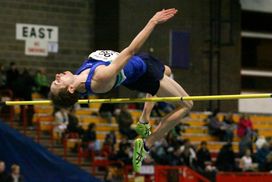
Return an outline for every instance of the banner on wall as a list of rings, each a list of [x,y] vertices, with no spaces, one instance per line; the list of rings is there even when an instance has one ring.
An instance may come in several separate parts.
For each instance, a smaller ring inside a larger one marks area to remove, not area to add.
[[[239,112],[246,113],[253,113],[268,114],[272,114],[272,109],[271,111],[272,105],[272,103],[270,98],[265,98],[261,99],[244,99],[238,100],[238,108]],[[243,92],[240,94],[257,94],[259,93]]]
[[[178,68],[187,69],[190,67],[189,45],[190,43],[190,34],[187,32],[171,31],[170,36],[170,66],[174,68]]]
[[[50,52],[57,53],[58,51],[58,27],[54,26],[43,25],[27,24],[17,23],[16,26],[16,39],[19,40],[24,40],[25,42],[25,54],[31,56],[47,56],[49,51]]]

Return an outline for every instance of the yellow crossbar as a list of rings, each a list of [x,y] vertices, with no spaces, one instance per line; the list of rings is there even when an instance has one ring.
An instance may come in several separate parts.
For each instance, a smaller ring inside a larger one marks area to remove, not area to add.
[[[121,98],[101,99],[86,99],[78,100],[79,105],[80,104],[97,103],[137,103],[149,101],[150,102],[176,102],[182,100],[186,101],[190,100],[195,101],[219,100],[227,100],[248,99],[270,98],[272,97],[272,93],[267,93],[265,94],[246,94],[226,95],[220,95],[200,96],[196,96],[176,97],[161,97],[141,98]],[[8,101],[0,102],[1,105],[9,105],[7,106],[16,105],[47,105],[52,104],[50,100],[37,100],[33,101]]]

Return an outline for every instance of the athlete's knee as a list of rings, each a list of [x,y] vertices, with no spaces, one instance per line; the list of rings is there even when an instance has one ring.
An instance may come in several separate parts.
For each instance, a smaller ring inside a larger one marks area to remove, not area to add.
[[[186,106],[190,111],[192,109],[194,104],[193,101],[186,101],[185,106],[186,104]]]
[[[194,104],[192,100],[183,100],[182,104],[183,106],[184,107],[189,110],[191,110],[192,109]],[[187,95],[184,95],[184,97],[188,97],[190,95],[185,94]]]
[[[166,65],[164,65],[165,69],[164,74],[168,76],[171,76],[172,72],[170,67]]]
[[[193,101],[181,101],[183,102],[179,102],[177,106],[178,107],[182,108],[186,110],[188,112],[192,109],[193,105]]]
[[[193,102],[189,101],[184,101],[186,102],[182,102],[179,106],[178,109],[182,111],[181,116],[183,117],[187,117],[191,110],[193,106]]]

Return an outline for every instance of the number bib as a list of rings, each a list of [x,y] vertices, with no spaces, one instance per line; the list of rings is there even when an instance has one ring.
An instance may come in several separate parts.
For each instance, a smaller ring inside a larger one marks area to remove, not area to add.
[[[106,61],[104,62],[110,61],[114,61],[119,54],[120,53],[110,50],[98,50],[94,52],[93,52],[89,55],[89,59],[90,58],[97,60]]]

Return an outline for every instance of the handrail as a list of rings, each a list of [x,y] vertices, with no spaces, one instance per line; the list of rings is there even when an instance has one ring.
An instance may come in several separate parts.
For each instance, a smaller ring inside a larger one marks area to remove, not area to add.
[[[196,172],[190,168],[186,166],[155,166],[155,181],[160,181],[158,180],[162,177],[161,176],[163,170],[164,172],[169,169],[172,170],[181,170],[182,174],[182,178],[185,179],[186,179],[185,175],[184,174],[189,172],[191,174],[195,177],[203,182],[210,182],[210,180],[209,180]],[[179,175],[179,179],[181,179],[180,177]]]
[[[203,176],[198,173],[187,166],[183,166],[183,168],[189,171],[191,172],[189,173],[191,173],[198,178],[204,182],[208,182],[211,180],[209,180]]]
[[[41,132],[40,127],[40,118],[38,117],[36,121],[36,137],[37,143],[40,143]]]
[[[14,118],[15,113],[14,110],[14,106],[11,106],[10,109],[10,118],[9,119],[10,125],[13,129],[14,125],[14,120],[15,116]]]
[[[27,121],[28,123],[27,118],[27,111],[26,106],[21,106],[22,118],[23,122],[22,120],[23,130],[24,135],[26,135]]]
[[[272,174],[268,172],[218,172],[216,176],[216,181],[224,182],[235,181],[239,181],[256,182],[260,182],[258,181],[265,182],[271,182],[272,180]]]
[[[179,181],[186,181],[187,178],[184,176],[187,176],[183,174],[188,173],[192,175],[200,181],[203,182],[210,182],[210,180],[209,180],[198,173],[190,168],[186,166],[169,166],[155,165],[154,168],[155,168],[154,171],[155,182],[159,182],[164,180],[161,175],[167,174],[167,170],[179,170],[178,175],[179,173]],[[126,165],[124,169],[124,181],[127,182],[129,181],[128,175],[131,170],[132,172],[132,166],[130,165]],[[144,174],[145,179],[149,179],[147,178],[154,175],[152,174]]]

